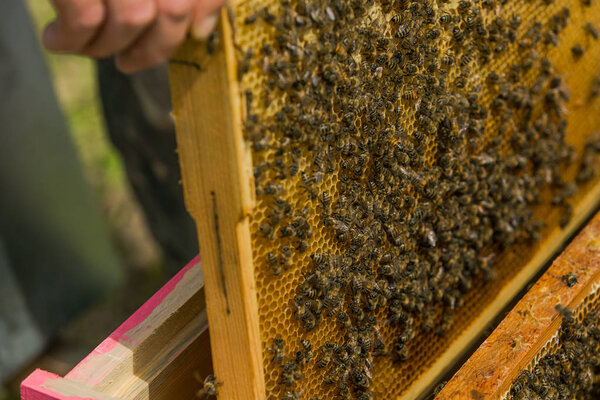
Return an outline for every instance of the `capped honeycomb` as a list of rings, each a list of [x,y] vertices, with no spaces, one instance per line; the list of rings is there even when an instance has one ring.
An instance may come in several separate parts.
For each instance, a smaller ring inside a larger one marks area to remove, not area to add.
[[[244,140],[251,151],[256,201],[249,223],[267,399],[349,399],[396,398],[411,392],[412,386],[477,319],[557,231],[569,225],[570,217],[584,213],[581,205],[597,187],[600,146],[600,48],[599,44],[600,4],[596,1],[493,0],[431,1],[400,0],[255,0],[232,2],[229,12],[237,62]]]
[[[600,306],[600,294],[596,288],[589,294],[578,308],[573,311],[557,305],[561,312],[563,320],[560,328],[552,338],[541,349],[527,367],[520,373],[502,399],[511,400],[537,396],[543,398],[568,398],[585,400],[598,398],[600,394],[600,361],[598,357],[600,346],[600,333],[598,329]]]
[[[595,131],[600,125],[598,28],[600,24],[600,3],[582,1],[372,1],[238,1],[231,10],[244,112],[245,137],[252,149],[257,204],[250,223],[267,399],[391,398],[402,395],[490,303],[544,243],[544,237],[567,223],[574,207],[595,184],[596,154],[600,147]]]

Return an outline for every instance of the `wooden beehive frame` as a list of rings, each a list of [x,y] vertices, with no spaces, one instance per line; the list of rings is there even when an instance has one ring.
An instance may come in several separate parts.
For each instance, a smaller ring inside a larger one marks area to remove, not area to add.
[[[248,217],[254,205],[252,168],[250,151],[243,139],[241,106],[232,29],[227,12],[221,14],[220,45],[207,55],[207,45],[190,41],[185,44],[177,55],[170,69],[174,114],[177,129],[178,147],[187,207],[197,223],[200,246],[203,255],[207,298],[207,308],[211,329],[211,342],[215,374],[223,384],[219,389],[220,399],[252,399],[261,400],[266,397],[260,335]],[[401,398],[412,399],[424,395],[437,380],[447,372],[499,313],[555,254],[562,245],[594,210],[600,199],[600,185],[595,185],[575,207],[573,217],[566,228],[553,230],[544,240],[539,250],[487,308],[404,394]]]
[[[189,210],[197,222],[205,275],[207,299],[206,307],[211,326],[211,341],[209,350],[199,262],[192,263],[117,330],[78,366],[63,378],[37,370],[22,384],[23,399],[160,399],[190,397],[199,385],[193,383],[193,370],[208,374],[212,349],[216,375],[224,384],[219,389],[220,399],[265,399],[260,337],[248,218],[254,204],[250,153],[242,137],[242,116],[231,27],[225,11],[221,17],[220,41],[209,58],[206,54],[206,44],[187,42],[171,64],[171,83],[186,201]],[[576,206],[573,218],[565,230],[555,229],[544,241],[535,255],[491,303],[402,397],[416,398],[426,392],[437,379],[446,372],[504,307],[542,267],[595,208],[600,198],[600,185],[596,185]]]
[[[200,383],[194,381],[194,370],[203,375],[210,373],[210,350],[204,299],[201,261],[197,258],[185,267],[71,371],[64,378],[39,369],[32,373],[21,385],[21,399],[26,400],[75,400],[79,399],[114,400],[192,398]]]
[[[562,320],[555,306],[559,304],[575,310],[600,286],[600,212],[594,218],[554,262],[548,270],[515,307],[473,355],[454,376],[435,400],[465,399],[484,400],[500,399],[508,390],[519,373],[528,366],[558,331]],[[577,283],[571,287],[567,286],[563,277],[571,272],[577,276]]]
[[[262,399],[265,395],[260,339],[248,216],[253,206],[250,153],[244,145],[241,122],[241,108],[238,93],[231,29],[223,10],[220,31],[223,45],[207,58],[206,45],[188,41],[181,49],[170,69],[174,119],[176,123],[178,146],[186,204],[197,225],[200,246],[204,264],[207,306],[211,327],[211,350],[219,359],[214,361],[215,373],[224,384],[219,389],[220,399]]]

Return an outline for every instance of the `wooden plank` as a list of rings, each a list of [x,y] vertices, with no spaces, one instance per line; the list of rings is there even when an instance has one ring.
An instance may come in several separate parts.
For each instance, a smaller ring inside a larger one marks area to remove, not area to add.
[[[187,347],[183,353],[173,360],[165,370],[164,379],[153,379],[149,385],[149,391],[152,395],[151,399],[194,399],[197,391],[203,387],[202,379],[208,375],[213,373],[212,366],[209,332],[207,328],[201,335],[192,343]]]
[[[481,400],[486,399],[497,399],[507,392],[516,377],[534,358],[541,348],[547,344],[560,327],[561,319],[555,308],[557,304],[565,305],[575,309],[600,286],[600,212],[594,218],[554,262],[549,269],[522,299],[473,355],[454,376],[436,398],[436,400],[465,399]],[[576,273],[577,283],[572,287],[567,286],[562,277],[570,272]]]
[[[194,381],[194,370],[204,374],[210,373],[205,364],[210,365],[210,352],[207,319],[205,309],[201,263],[198,256],[185,267],[71,371],[63,378],[38,370],[28,377],[21,385],[23,399],[36,399],[40,398],[61,399],[63,395],[71,398],[140,400],[151,399],[191,398],[201,385]]]
[[[250,155],[242,136],[240,97],[238,91],[232,35],[226,9],[221,13],[220,44],[209,57],[206,45],[189,41],[182,47],[171,64],[170,70],[173,104],[186,204],[197,224],[205,274],[206,303],[211,333],[211,344],[215,374],[221,383],[218,396],[222,399],[264,399],[265,393],[256,294],[248,217],[253,205],[253,191]]]
[[[90,399],[99,400],[119,400],[88,388],[84,386],[75,384],[56,375],[39,369],[37,369],[24,380],[21,386],[21,400],[86,400]]]

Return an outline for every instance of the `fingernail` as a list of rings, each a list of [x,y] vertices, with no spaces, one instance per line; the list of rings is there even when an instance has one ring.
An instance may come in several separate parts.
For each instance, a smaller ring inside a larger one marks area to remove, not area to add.
[[[194,25],[192,30],[192,34],[195,38],[199,40],[203,40],[207,38],[215,29],[218,22],[219,13],[215,13],[206,17],[202,20]]]

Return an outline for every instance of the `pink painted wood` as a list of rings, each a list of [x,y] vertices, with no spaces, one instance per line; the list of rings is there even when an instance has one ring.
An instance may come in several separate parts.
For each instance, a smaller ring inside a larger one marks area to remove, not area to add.
[[[209,352],[204,345],[198,345],[199,341],[208,342],[201,265],[198,255],[143,305],[63,378],[57,375],[38,369],[21,383],[21,400],[112,400],[145,398],[153,389],[153,382],[159,383],[174,372],[171,365],[183,363],[177,358],[186,358],[185,363],[193,362],[185,349],[202,347],[205,353]],[[197,360],[210,361],[210,353],[207,358],[196,355]]]
[[[21,399],[28,400],[105,400],[110,398],[100,393],[95,393],[91,390],[81,391],[79,395],[71,395],[69,392],[70,387],[60,384],[64,381],[60,376],[37,368],[33,373],[28,376],[21,384]]]

